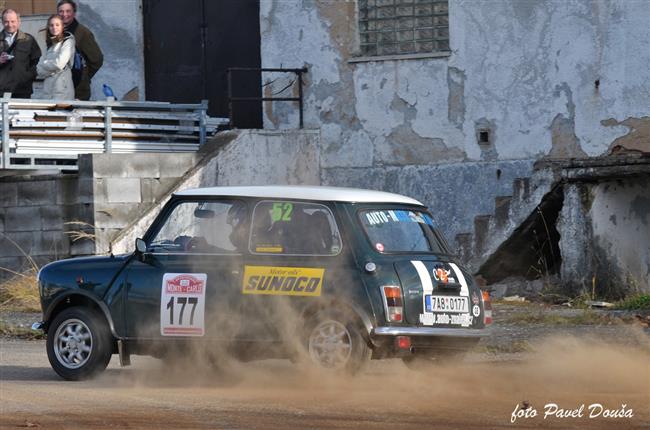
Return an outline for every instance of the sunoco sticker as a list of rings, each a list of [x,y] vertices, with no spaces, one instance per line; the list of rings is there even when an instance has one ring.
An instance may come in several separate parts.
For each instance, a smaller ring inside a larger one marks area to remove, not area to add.
[[[282,267],[262,266],[245,266],[242,291],[244,294],[283,295],[302,296],[320,296],[324,274],[324,269],[318,268]]]

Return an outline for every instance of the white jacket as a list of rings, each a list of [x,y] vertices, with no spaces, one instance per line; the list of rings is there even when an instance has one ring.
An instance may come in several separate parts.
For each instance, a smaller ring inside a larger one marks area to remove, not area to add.
[[[75,47],[75,41],[74,36],[70,35],[62,41],[56,43],[47,49],[44,55],[42,55],[37,66],[37,70],[38,78],[44,79],[44,85],[43,89],[45,97],[53,99],[74,100],[74,88],[71,70],[74,61]]]

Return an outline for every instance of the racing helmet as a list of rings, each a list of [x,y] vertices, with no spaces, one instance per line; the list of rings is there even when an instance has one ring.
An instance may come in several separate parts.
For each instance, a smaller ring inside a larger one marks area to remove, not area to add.
[[[235,228],[243,223],[247,215],[247,211],[245,205],[241,203],[235,203],[228,211],[226,219],[227,224]]]

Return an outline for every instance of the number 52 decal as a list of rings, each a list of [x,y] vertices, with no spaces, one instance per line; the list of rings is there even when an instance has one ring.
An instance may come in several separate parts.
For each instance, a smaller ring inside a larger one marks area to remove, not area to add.
[[[161,292],[160,325],[162,336],[201,336],[205,335],[204,320],[205,295],[207,275],[199,273],[166,273],[163,277]]]

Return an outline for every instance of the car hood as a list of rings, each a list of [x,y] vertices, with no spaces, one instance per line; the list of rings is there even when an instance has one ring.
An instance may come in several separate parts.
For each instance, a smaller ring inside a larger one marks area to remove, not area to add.
[[[59,294],[61,290],[76,289],[81,289],[97,297],[102,297],[111,282],[123,267],[130,254],[125,255],[81,257],[62,260],[50,263],[45,266],[39,271],[38,278],[41,298],[46,301],[50,297]]]

